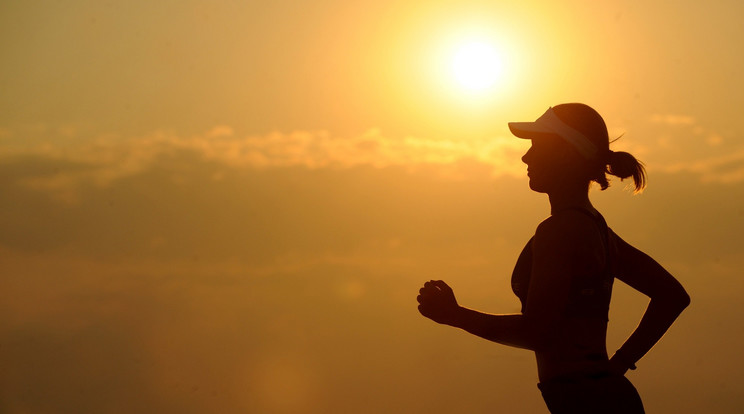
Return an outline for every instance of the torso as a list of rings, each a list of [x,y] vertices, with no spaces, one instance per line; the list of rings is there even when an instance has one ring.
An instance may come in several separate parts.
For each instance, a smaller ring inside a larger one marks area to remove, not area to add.
[[[607,319],[613,279],[610,269],[612,261],[610,232],[600,214],[583,209],[572,209],[572,213],[561,212],[557,214],[574,214],[578,225],[587,225],[586,220],[590,217],[597,229],[596,239],[586,241],[592,247],[589,252],[582,251],[581,268],[585,270],[571,276],[571,287],[565,306],[557,322],[560,326],[560,333],[555,339],[549,350],[536,351],[539,380],[544,381],[561,377],[571,377],[591,375],[605,370],[608,358],[606,350],[606,341]],[[522,313],[526,311],[530,304],[526,301],[529,288],[533,260],[531,239],[520,254],[512,276],[512,289],[522,303]]]

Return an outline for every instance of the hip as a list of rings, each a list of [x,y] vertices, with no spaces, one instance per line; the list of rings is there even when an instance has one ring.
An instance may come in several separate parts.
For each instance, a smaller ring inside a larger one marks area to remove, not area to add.
[[[607,373],[600,373],[592,375],[560,377],[540,382],[538,386],[551,414],[570,413],[574,414],[591,413],[641,414],[645,413],[641,399],[636,389],[626,377]]]

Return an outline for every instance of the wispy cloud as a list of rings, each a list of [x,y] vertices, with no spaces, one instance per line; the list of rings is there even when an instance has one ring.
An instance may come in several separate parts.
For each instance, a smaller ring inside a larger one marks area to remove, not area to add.
[[[523,176],[525,168],[520,158],[530,143],[507,135],[466,139],[436,139],[412,136],[391,136],[374,127],[355,136],[340,137],[323,130],[308,131],[274,132],[261,135],[240,135],[229,125],[217,125],[204,133],[186,136],[172,131],[161,130],[137,136],[124,136],[116,134],[94,134],[82,127],[40,128],[21,130],[0,129],[0,163],[29,159],[42,160],[47,163],[57,163],[60,167],[40,170],[26,169],[24,174],[14,177],[15,182],[32,189],[49,192],[62,201],[74,203],[79,186],[109,187],[115,181],[145,172],[158,164],[162,159],[184,154],[231,168],[267,169],[289,167],[303,167],[309,169],[342,169],[360,166],[417,168],[423,166],[441,166],[442,175],[449,178],[463,175],[462,165],[469,162],[484,166],[484,171],[493,176]],[[698,175],[703,182],[735,183],[744,181],[744,149],[728,137],[707,129],[692,116],[656,114],[649,118],[648,124],[639,131],[629,131],[628,136],[613,144],[614,150],[627,150],[646,162],[649,169],[669,173],[687,172]],[[655,137],[651,139],[632,139],[637,135]]]
[[[387,136],[378,129],[371,129],[361,134],[347,138],[334,137],[325,131],[297,131],[289,133],[273,133],[263,136],[235,137],[216,139],[210,135],[182,140],[172,143],[180,147],[194,149],[209,159],[216,160],[238,167],[256,167],[260,168],[290,166],[303,166],[309,168],[345,168],[363,165],[379,167],[396,166],[415,166],[421,164],[451,164],[466,159],[471,159],[493,166],[495,175],[524,173],[518,155],[525,149],[524,143],[509,137],[462,141],[452,140],[437,140],[410,136],[401,138]]]
[[[674,163],[661,167],[661,170],[671,173],[686,172],[698,175],[703,182],[714,182],[727,184],[736,183],[744,181],[744,148],[734,152],[723,155],[711,157],[690,162],[684,162]]]
[[[0,151],[0,161],[21,157],[29,157],[73,163],[85,167],[33,173],[20,179],[24,185],[42,190],[62,191],[83,183],[104,187],[119,179],[137,174],[153,166],[160,157],[187,152],[207,160],[235,168],[255,168],[259,169],[302,166],[311,169],[327,168],[340,169],[366,165],[375,167],[402,166],[414,168],[419,165],[449,165],[465,160],[473,160],[491,167],[493,175],[523,175],[524,167],[519,158],[526,148],[526,142],[509,137],[484,138],[479,140],[438,140],[409,136],[400,138],[388,136],[378,129],[371,129],[353,137],[335,137],[324,131],[273,132],[265,135],[237,136],[231,126],[219,125],[200,135],[182,136],[165,130],[135,137],[123,137],[115,135],[100,135],[88,138],[61,136],[53,141],[47,140],[34,144],[20,143],[4,146]]]
[[[629,138],[640,137],[635,139],[621,139],[612,147],[630,152],[645,162],[650,172],[659,171],[670,174],[685,173],[698,177],[701,182],[728,184],[744,182],[744,145],[730,132],[726,134],[708,127],[694,116],[678,114],[655,114],[648,118],[647,124],[628,134]]]

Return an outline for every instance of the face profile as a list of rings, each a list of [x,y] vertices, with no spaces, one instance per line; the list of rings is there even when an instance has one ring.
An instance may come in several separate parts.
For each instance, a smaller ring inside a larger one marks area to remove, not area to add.
[[[527,166],[527,172],[530,187],[534,192],[547,193],[556,188],[578,179],[576,172],[580,160],[577,153],[568,145],[564,143],[556,136],[548,136],[536,137],[531,140],[531,148],[522,156],[522,160]]]

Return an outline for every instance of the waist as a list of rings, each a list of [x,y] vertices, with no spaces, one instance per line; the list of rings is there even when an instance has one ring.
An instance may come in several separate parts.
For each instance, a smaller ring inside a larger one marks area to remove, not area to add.
[[[607,353],[604,350],[596,352],[579,354],[554,354],[536,353],[539,380],[543,382],[547,381],[560,380],[562,381],[602,377],[609,372],[608,367],[609,360]]]
[[[543,387],[560,384],[575,384],[588,381],[598,380],[614,376],[620,376],[605,370],[600,371],[583,373],[571,373],[559,375],[554,377],[542,380],[538,383],[538,387]]]

